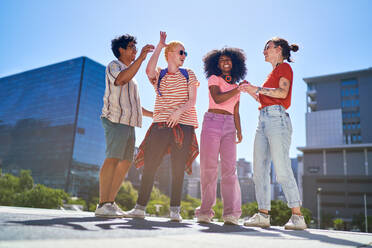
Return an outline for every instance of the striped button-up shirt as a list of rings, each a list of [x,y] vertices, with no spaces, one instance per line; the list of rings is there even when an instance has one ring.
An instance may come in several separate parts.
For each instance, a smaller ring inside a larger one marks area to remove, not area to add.
[[[121,86],[113,84],[120,72],[124,70],[128,67],[119,60],[113,60],[106,68],[106,84],[105,93],[103,99],[104,105],[102,109],[102,113],[101,117],[104,117],[110,120],[111,122],[125,124],[131,126],[142,127],[142,108],[140,103],[140,99],[138,89],[137,81],[133,78],[127,83]]]

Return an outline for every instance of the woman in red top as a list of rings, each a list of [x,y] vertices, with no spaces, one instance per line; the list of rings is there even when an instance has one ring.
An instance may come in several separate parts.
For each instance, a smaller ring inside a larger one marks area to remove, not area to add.
[[[292,62],[290,56],[290,51],[296,52],[298,48],[296,44],[289,45],[287,41],[281,38],[276,37],[266,42],[263,53],[266,61],[272,65],[273,69],[261,87],[254,86],[250,84],[244,86],[245,90],[257,100],[260,104],[260,113],[258,126],[256,132],[254,144],[254,159],[253,157],[254,174],[253,178],[255,185],[256,197],[258,204],[259,212],[244,223],[247,226],[270,227],[270,217],[269,212],[271,208],[270,177],[271,159],[273,162],[277,180],[281,185],[288,203],[286,204],[292,209],[292,216],[284,228],[291,229],[302,230],[306,228],[305,222],[300,210],[301,205],[301,201],[298,188],[294,177],[289,156],[289,149],[291,141],[292,127],[290,118],[286,110],[290,107],[292,89],[293,73],[290,65],[284,61]]]

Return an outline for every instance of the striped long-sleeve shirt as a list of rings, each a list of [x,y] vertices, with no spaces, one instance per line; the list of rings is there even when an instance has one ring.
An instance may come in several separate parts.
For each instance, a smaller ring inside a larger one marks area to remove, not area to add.
[[[140,99],[138,89],[137,81],[133,78],[127,83],[121,86],[113,84],[120,72],[124,70],[128,67],[119,60],[113,60],[106,68],[106,86],[105,93],[103,99],[104,105],[102,109],[102,113],[101,117],[104,117],[110,120],[111,122],[125,124],[131,126],[142,127],[142,108],[140,103]]]

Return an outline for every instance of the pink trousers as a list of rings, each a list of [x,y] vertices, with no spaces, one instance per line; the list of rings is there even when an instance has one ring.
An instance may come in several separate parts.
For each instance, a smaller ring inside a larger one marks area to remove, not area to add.
[[[241,192],[236,170],[236,130],[233,115],[227,115],[205,112],[201,136],[200,160],[201,182],[201,206],[196,209],[195,216],[206,215],[210,217],[214,217],[214,212],[212,208],[215,204],[216,200],[216,196],[218,173],[218,159],[220,155],[221,171],[221,179],[220,188],[224,209],[223,216],[229,216],[240,217],[241,213]]]

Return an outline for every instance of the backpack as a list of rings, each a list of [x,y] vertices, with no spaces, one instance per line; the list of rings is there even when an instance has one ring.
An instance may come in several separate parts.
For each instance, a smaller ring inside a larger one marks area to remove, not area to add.
[[[161,96],[163,95],[160,92],[160,83],[162,79],[166,74],[168,72],[168,68],[164,68],[166,69],[162,69],[160,72],[157,85],[157,91],[160,97]],[[188,83],[189,80],[189,75],[187,69],[183,68],[179,68],[179,70],[184,77],[185,77]]]

